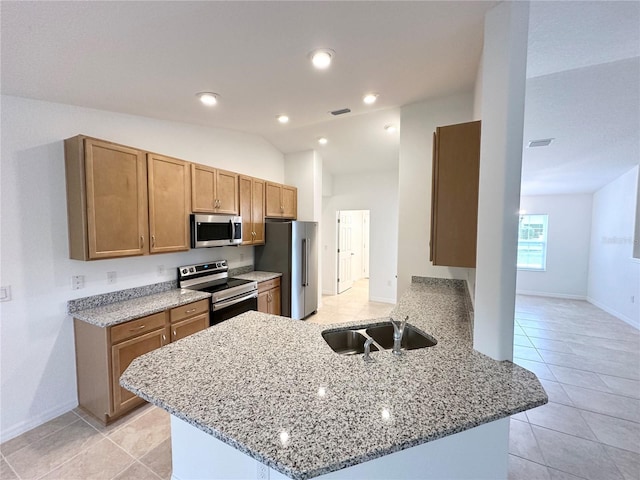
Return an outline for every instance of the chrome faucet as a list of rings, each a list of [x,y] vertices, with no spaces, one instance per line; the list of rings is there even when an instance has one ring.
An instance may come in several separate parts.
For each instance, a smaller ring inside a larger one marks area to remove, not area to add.
[[[396,355],[401,355],[401,344],[406,323],[408,319],[407,315],[404,320],[400,323],[393,320],[393,318],[390,318],[394,331],[393,336],[393,348],[392,353]]]
[[[364,346],[364,354],[363,358],[365,362],[370,362],[374,360],[370,357],[370,348],[373,341],[373,339],[372,338],[368,338],[365,343]]]

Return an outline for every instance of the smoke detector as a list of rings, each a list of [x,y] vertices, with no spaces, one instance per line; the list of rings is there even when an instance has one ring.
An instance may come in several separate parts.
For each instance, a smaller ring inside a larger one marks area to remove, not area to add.
[[[555,138],[546,138],[548,139],[543,139],[533,140],[529,141],[528,145],[527,146],[528,148],[539,147],[545,147],[550,145],[554,139]]]

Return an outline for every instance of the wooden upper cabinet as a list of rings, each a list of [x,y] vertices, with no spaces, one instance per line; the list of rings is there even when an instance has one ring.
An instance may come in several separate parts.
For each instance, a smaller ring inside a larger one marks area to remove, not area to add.
[[[242,218],[243,228],[243,245],[249,245],[264,244],[264,211],[265,181],[256,178],[240,175],[239,180],[240,214]]]
[[[238,197],[238,174],[198,164],[192,164],[192,175],[191,179],[192,183],[192,212],[201,213],[215,213],[235,215],[239,214]]]
[[[189,214],[191,197],[190,164],[184,161],[155,154],[147,154],[150,245],[150,253],[163,253],[189,250],[190,246]]]
[[[434,265],[476,268],[476,246],[479,176],[480,143],[481,121],[460,124],[438,127],[434,135],[433,159],[431,236],[430,243],[430,258]]]
[[[270,182],[266,182],[265,207],[265,217],[297,219],[297,188],[295,187]]]
[[[146,163],[143,152],[132,148],[82,136],[76,136],[65,141],[65,160],[67,187],[67,205],[69,229],[69,243],[70,259],[87,260],[137,255],[148,252],[147,179]]]

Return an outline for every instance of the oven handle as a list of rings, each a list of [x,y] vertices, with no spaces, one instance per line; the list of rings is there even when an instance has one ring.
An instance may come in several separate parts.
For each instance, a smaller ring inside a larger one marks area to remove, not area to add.
[[[241,297],[235,298],[221,302],[215,303],[217,304],[212,305],[212,310],[217,311],[222,309],[250,299],[259,297],[258,296],[257,290],[247,295]]]

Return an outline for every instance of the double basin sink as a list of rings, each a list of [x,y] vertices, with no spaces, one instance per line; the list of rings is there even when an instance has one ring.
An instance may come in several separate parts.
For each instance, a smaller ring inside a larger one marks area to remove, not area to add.
[[[393,339],[394,329],[392,323],[386,323],[348,329],[334,330],[327,330],[321,333],[327,344],[337,353],[345,355],[354,355],[364,353],[364,344],[370,337],[373,341],[370,348],[371,351],[386,350],[392,350],[394,341]],[[420,349],[436,345],[437,341],[433,338],[422,333],[407,323],[404,328],[401,344],[401,350],[407,350]]]

